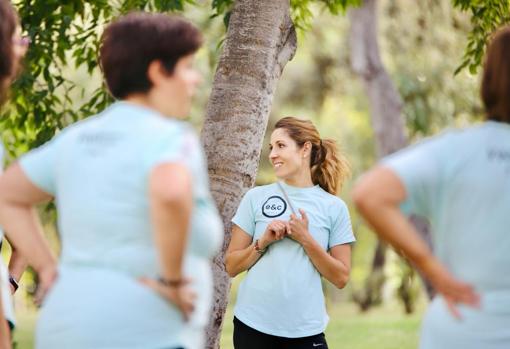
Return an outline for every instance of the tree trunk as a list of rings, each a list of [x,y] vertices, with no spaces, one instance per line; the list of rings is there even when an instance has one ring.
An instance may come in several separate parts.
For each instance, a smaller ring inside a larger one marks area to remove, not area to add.
[[[384,67],[380,57],[377,35],[377,25],[376,0],[364,0],[362,7],[350,11],[351,29],[350,36],[351,62],[352,70],[363,79],[366,91],[371,107],[371,117],[375,140],[377,157],[381,158],[394,152],[406,146],[407,142],[402,114],[402,101],[399,94]],[[386,247],[382,242],[378,241],[372,265],[372,271],[367,280],[364,292],[355,295],[355,299],[360,305],[362,310],[367,310],[372,305],[381,301],[381,290],[384,283],[383,268],[384,268]],[[428,227],[422,224],[418,224],[419,231],[425,239],[430,241]],[[402,299],[412,299],[404,293]],[[407,309],[412,308],[409,304],[405,304]],[[427,287],[427,292],[431,288]]]
[[[208,160],[208,167],[212,193],[222,217],[225,228],[225,237],[222,251],[214,258],[213,269],[215,285],[213,309],[209,326],[207,330],[207,348],[218,348],[222,324],[227,304],[231,278],[225,272],[224,260],[225,252],[230,240],[231,220],[244,193],[254,185],[257,172],[263,139],[266,129],[275,88],[285,65],[293,57],[297,47],[296,33],[290,15],[290,0],[236,0],[231,16],[224,47],[213,82],[213,87],[207,108],[202,135],[202,140]]]

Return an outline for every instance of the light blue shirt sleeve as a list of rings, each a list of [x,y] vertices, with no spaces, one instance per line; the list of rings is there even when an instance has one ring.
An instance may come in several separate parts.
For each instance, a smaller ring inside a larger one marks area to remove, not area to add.
[[[253,209],[252,197],[253,193],[253,189],[247,192],[242,199],[240,204],[233,218],[232,217],[232,222],[238,226],[244,231],[248,234],[253,237],[255,232],[255,213]]]
[[[200,149],[200,144],[197,136],[191,129],[178,127],[178,129],[168,133],[168,135],[159,142],[152,152],[149,162],[151,167],[163,163],[181,163],[185,165],[189,164],[196,156]]]
[[[57,136],[52,140],[22,156],[19,161],[20,166],[25,174],[32,183],[45,192],[54,196],[56,193],[56,161],[58,157],[58,153],[57,150],[59,141],[59,137]]]
[[[395,172],[402,182],[406,191],[406,199],[401,205],[401,209],[404,213],[409,215],[414,214],[425,217],[430,217],[432,213],[433,205],[441,188],[441,181],[443,168],[440,164],[448,145],[448,137],[444,136],[428,139],[408,148],[402,150],[382,160],[382,164]]]
[[[355,242],[355,238],[352,230],[352,226],[348,209],[345,204],[341,203],[341,205],[333,205],[334,209],[331,213],[332,221],[332,225],[331,230],[329,235],[328,246],[328,250],[337,245]]]

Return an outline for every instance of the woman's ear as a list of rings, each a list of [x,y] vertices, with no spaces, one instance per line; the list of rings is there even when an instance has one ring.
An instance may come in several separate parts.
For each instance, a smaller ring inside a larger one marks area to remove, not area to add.
[[[163,79],[168,77],[168,74],[167,74],[165,69],[160,60],[153,60],[149,65],[147,69],[147,77],[149,81],[154,86],[158,86],[159,84]]]
[[[311,153],[312,145],[310,141],[308,141],[304,143],[303,148],[303,158],[309,157]]]

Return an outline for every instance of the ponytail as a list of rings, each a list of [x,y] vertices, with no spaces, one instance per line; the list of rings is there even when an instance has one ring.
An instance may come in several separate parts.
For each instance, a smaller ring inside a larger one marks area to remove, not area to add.
[[[343,154],[341,154],[335,141],[330,139],[319,140],[318,146],[312,145],[311,174],[313,183],[318,185],[323,189],[331,194],[336,195],[341,188],[344,181],[350,176],[350,168],[348,162]]]

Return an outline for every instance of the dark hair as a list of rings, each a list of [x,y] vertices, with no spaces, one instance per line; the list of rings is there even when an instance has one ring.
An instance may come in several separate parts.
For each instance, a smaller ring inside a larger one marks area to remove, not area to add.
[[[108,25],[101,38],[100,57],[100,66],[104,74],[109,91],[115,98],[122,99],[133,93],[139,92],[143,93],[149,91],[152,85],[147,76],[148,67],[152,61],[159,60],[163,65],[169,74],[173,73],[174,66],[180,58],[195,52],[201,46],[202,37],[197,28],[187,21],[178,17],[174,17],[163,14],[156,14],[140,12],[135,12],[120,18]]]
[[[13,43],[12,39],[18,24],[18,17],[16,12],[9,1],[5,0],[0,0],[0,103],[4,101],[9,81],[13,74],[14,64],[14,60]]]
[[[484,69],[481,88],[481,95],[486,111],[488,119],[501,122],[510,123],[510,26],[506,26],[495,33],[488,47],[484,65]]]
[[[285,130],[291,139],[295,141],[300,148],[307,142],[310,142],[312,146],[310,163],[312,180],[313,183],[318,185],[326,191],[334,195],[338,192],[342,185],[344,180],[350,175],[349,165],[345,157],[341,154],[335,141],[330,139],[321,139],[320,135],[318,131],[311,121],[299,119],[294,117],[285,117],[276,122],[275,129],[281,128]]]

